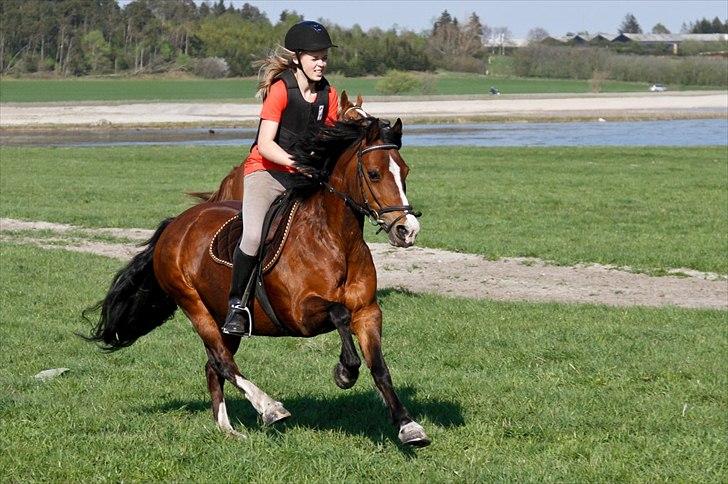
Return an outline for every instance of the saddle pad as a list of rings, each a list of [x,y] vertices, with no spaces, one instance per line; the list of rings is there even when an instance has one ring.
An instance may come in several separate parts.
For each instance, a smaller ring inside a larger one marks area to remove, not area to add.
[[[292,200],[275,215],[270,224],[263,246],[264,253],[262,265],[263,273],[269,272],[275,265],[279,258],[287,239],[294,216],[300,204],[300,200]],[[243,221],[239,213],[226,221],[218,230],[211,241],[208,252],[212,259],[217,263],[232,267],[232,260],[234,252],[240,242],[243,226]],[[271,210],[276,209],[274,204]]]

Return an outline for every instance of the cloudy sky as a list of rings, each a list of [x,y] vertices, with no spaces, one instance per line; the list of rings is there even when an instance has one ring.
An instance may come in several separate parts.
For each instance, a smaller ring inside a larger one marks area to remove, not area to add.
[[[325,18],[348,28],[356,23],[366,29],[377,26],[386,29],[394,26],[419,31],[430,28],[434,19],[445,9],[460,20],[465,20],[473,12],[477,13],[482,22],[492,27],[508,26],[515,37],[525,37],[529,29],[539,26],[546,29],[551,35],[563,35],[567,32],[587,31],[591,33],[602,32],[609,33],[616,32],[626,13],[634,13],[644,32],[649,32],[656,23],[660,22],[673,32],[678,33],[682,23],[705,17],[711,19],[717,16],[723,20],[728,19],[728,0],[684,0],[680,1],[662,0],[602,0],[580,1],[556,0],[461,0],[441,1],[419,0],[359,0],[355,1],[309,0],[289,1],[271,0],[247,0],[266,13],[269,19],[276,22],[283,9],[295,10],[309,19]],[[242,5],[245,0],[233,0],[237,7]]]

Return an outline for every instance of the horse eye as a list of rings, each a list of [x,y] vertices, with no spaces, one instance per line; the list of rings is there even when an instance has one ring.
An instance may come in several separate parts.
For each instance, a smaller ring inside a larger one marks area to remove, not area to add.
[[[375,170],[369,170],[368,172],[368,176],[371,181],[379,181],[381,177],[379,171]]]

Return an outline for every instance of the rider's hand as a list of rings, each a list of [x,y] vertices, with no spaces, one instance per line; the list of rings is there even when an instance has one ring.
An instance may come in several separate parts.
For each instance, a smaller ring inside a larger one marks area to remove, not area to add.
[[[308,165],[296,164],[294,166],[300,174],[315,181],[322,181],[325,177],[325,173],[321,170],[319,170]]]

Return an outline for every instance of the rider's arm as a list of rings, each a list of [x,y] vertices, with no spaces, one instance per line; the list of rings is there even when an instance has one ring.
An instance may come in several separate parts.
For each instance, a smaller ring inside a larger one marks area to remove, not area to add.
[[[329,107],[328,112],[325,119],[325,125],[329,126],[333,126],[338,120],[338,94],[334,86],[331,86],[329,93]]]
[[[279,123],[268,119],[262,119],[258,136],[258,149],[261,155],[266,159],[281,165],[288,166],[292,166],[294,162],[290,155],[277,144],[274,139],[278,130]]]

